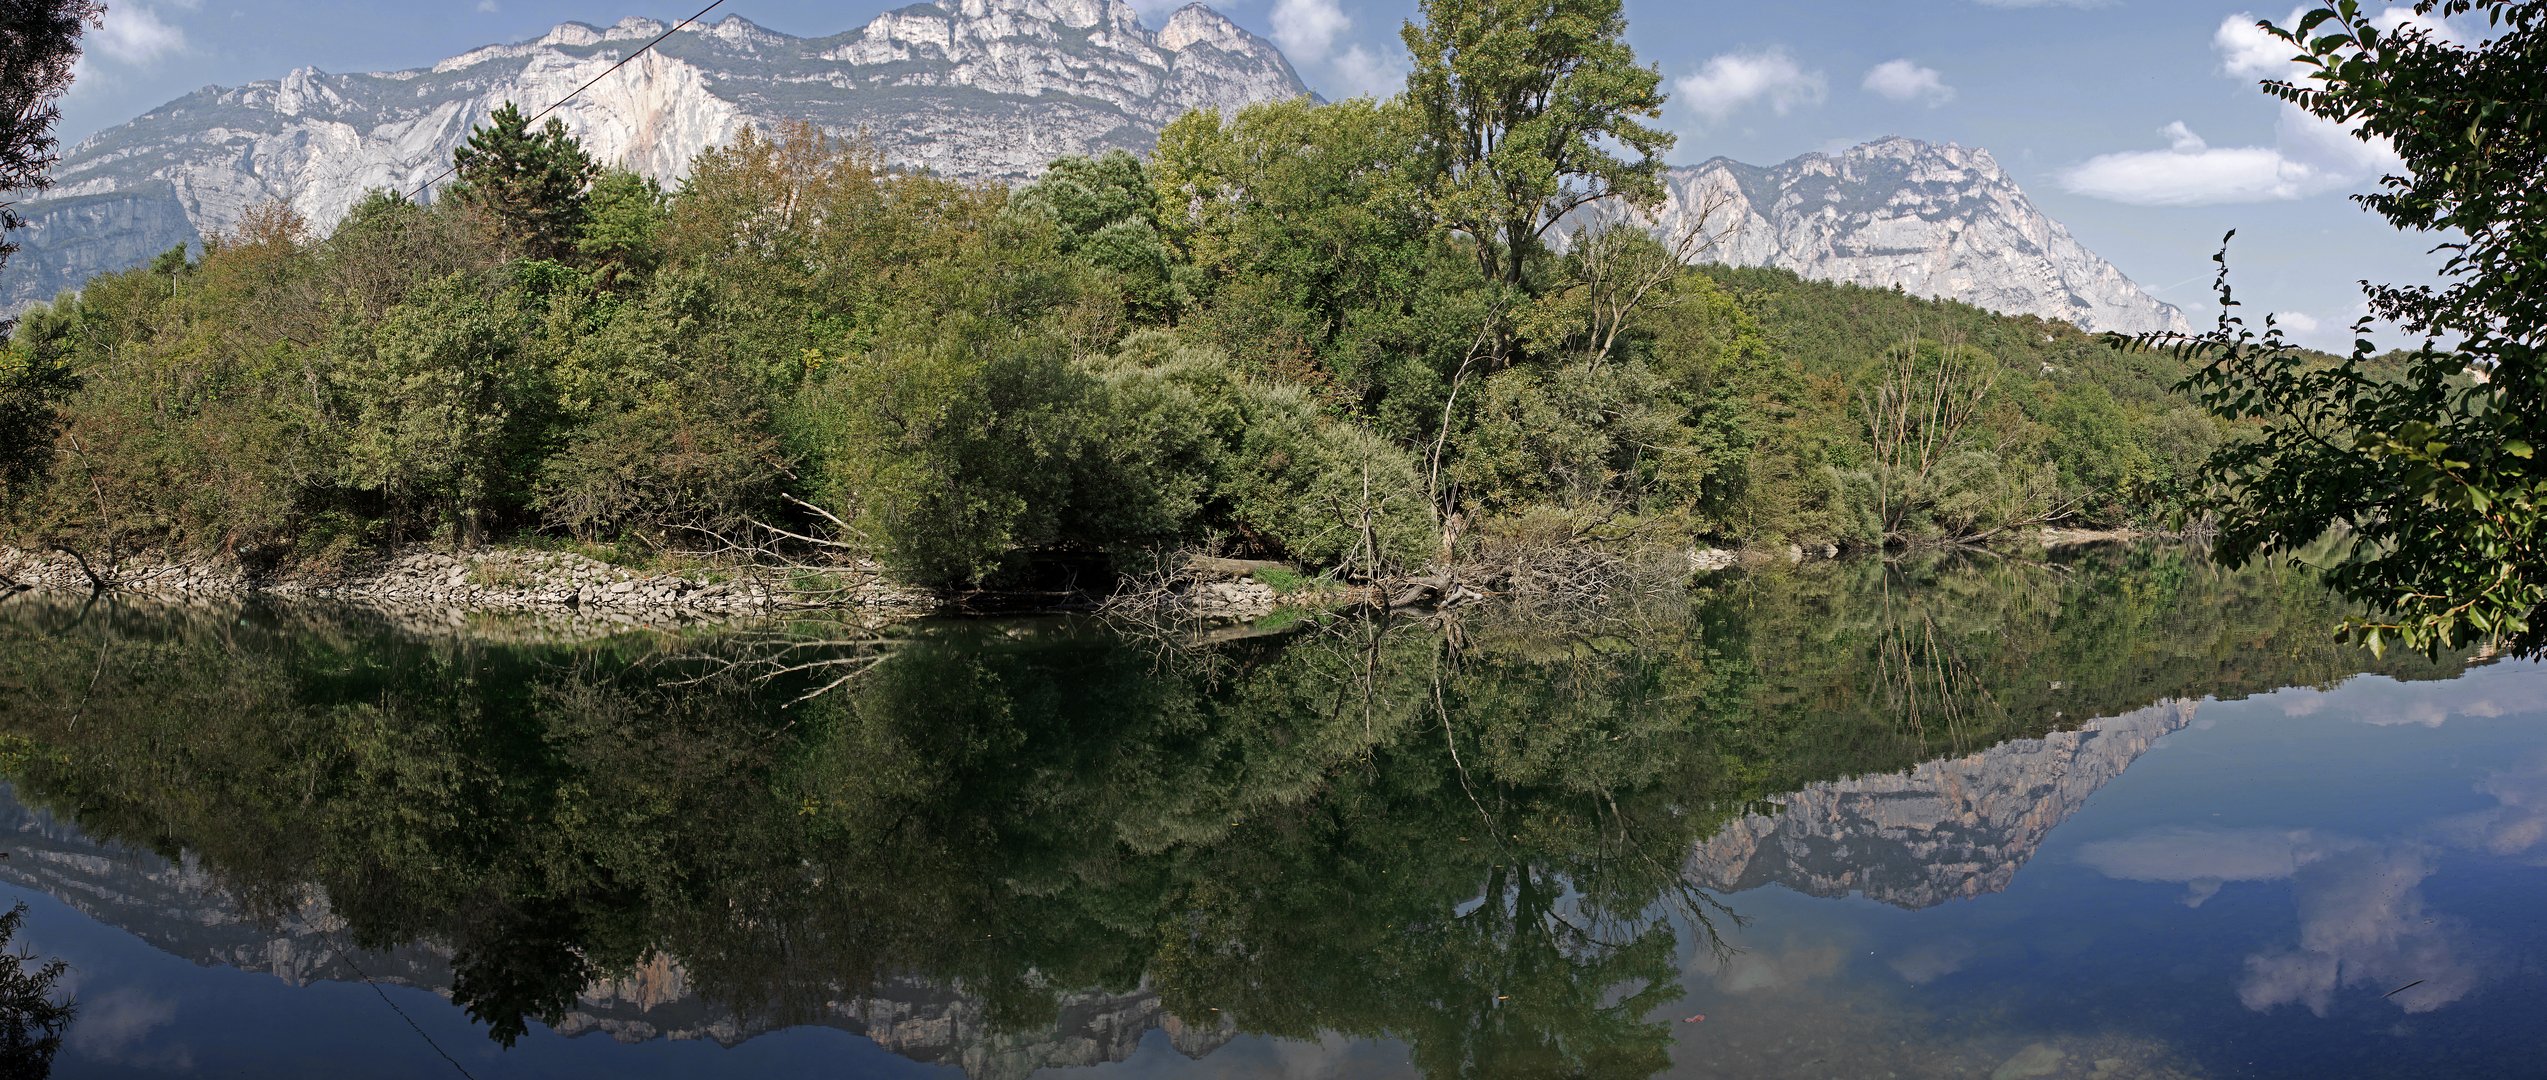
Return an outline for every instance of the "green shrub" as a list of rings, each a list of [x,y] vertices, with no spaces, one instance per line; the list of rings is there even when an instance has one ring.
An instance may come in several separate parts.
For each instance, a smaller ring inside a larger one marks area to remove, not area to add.
[[[1085,444],[1094,379],[1068,364],[1065,347],[1047,338],[973,342],[950,336],[918,345],[890,347],[831,366],[831,376],[810,385],[797,406],[800,430],[817,448],[811,463],[819,497],[878,546],[889,562],[920,582],[943,584],[992,580],[1021,554],[1058,544],[1074,484],[1074,460]]]
[[[1247,403],[1246,426],[1228,484],[1233,523],[1298,561],[1315,566],[1351,566],[1377,573],[1424,565],[1437,556],[1440,534],[1421,466],[1412,453],[1370,431],[1321,413],[1306,391],[1293,385],[1256,388]]]
[[[694,383],[676,385],[637,404],[605,412],[568,434],[565,448],[542,463],[533,501],[547,525],[586,541],[637,534],[660,544],[706,540],[705,534],[737,535],[752,515],[766,513],[775,499],[783,471],[777,439],[768,432],[760,414],[734,397]]]

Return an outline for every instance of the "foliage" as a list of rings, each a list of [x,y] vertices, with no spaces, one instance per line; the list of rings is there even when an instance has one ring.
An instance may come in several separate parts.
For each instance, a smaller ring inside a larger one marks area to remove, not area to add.
[[[534,133],[522,111],[509,100],[490,114],[488,126],[477,128],[454,153],[457,180],[444,191],[449,200],[486,218],[491,232],[503,246],[530,259],[561,259],[573,251],[588,217],[587,192],[599,168],[557,117]],[[623,190],[614,194],[623,209],[631,195]]]
[[[605,285],[646,278],[662,264],[665,254],[662,234],[669,221],[669,198],[655,179],[619,168],[603,172],[592,184],[585,202],[586,221],[575,246],[578,257],[596,266]]]
[[[1055,225],[1061,253],[1082,258],[1117,279],[1127,310],[1139,317],[1164,320],[1180,307],[1172,285],[1170,257],[1159,233],[1159,198],[1140,159],[1118,149],[1094,159],[1069,155],[1054,161],[1041,179],[1018,190],[1008,203],[1010,212],[1043,216]]]
[[[0,5],[0,195],[39,191],[49,185],[51,167],[59,160],[52,128],[59,117],[59,98],[70,89],[83,28],[102,24],[104,5],[93,0],[8,0]],[[15,250],[5,234],[24,223],[8,200],[0,199],[0,263]],[[0,334],[7,331],[6,320],[0,320]]]
[[[1151,170],[1165,209],[1162,229],[1183,264],[1196,307],[1183,329],[1222,347],[1251,370],[1305,386],[1393,438],[1412,444],[1438,424],[1443,386],[1474,340],[1486,311],[1474,262],[1441,241],[1424,201],[1425,172],[1408,151],[1416,137],[1413,112],[1401,103],[1356,99],[1324,106],[1301,100],[1252,106],[1227,119],[1211,111],[1190,114],[1165,128]]]
[[[1666,334],[1696,334],[1706,346],[1755,358],[1713,378],[1741,402],[1739,416],[1754,442],[1719,511],[1736,535],[1781,536],[1863,545],[1988,536],[2017,523],[2048,522],[2095,528],[2186,526],[2202,480],[2200,463],[2229,428],[2169,389],[2180,371],[2160,356],[2123,347],[2063,322],[1993,314],[1964,304],[1920,298],[1894,291],[1810,282],[1777,270],[1706,267],[1732,308],[1700,313],[1700,325]],[[1963,399],[1980,396],[1955,427],[1954,454],[1912,454],[1885,466],[1887,430],[1915,436],[1928,428],[1926,408],[1877,424],[1873,408],[1886,398],[1904,404],[1960,385]],[[1963,374],[1940,380],[1950,366]]]
[[[2404,168],[2358,201],[2401,229],[2448,234],[2442,285],[2366,285],[2371,313],[2426,344],[2401,358],[2377,356],[2366,316],[2350,355],[2327,359],[2293,348],[2269,318],[2259,332],[2236,315],[2223,257],[2218,328],[2174,344],[2203,365],[2185,384],[2220,416],[2262,423],[2260,437],[2226,445],[2209,466],[2227,489],[2221,507],[2223,555],[2234,562],[2301,547],[2336,529],[2349,538],[2329,580],[2378,609],[2347,628],[2375,650],[2392,640],[2423,650],[2491,641],[2528,654],[2547,648],[2547,480],[2534,449],[2547,441],[2547,257],[2538,242],[2547,225],[2547,119],[2537,89],[2547,77],[2547,4],[2426,0],[2417,15],[2486,16],[2487,37],[2466,43],[2410,22],[2383,32],[2382,20],[2347,0],[2265,29],[2294,50],[2300,78],[2265,88],[2291,105],[2393,146]]]
[[[766,416],[747,398],[751,390],[696,374],[654,386],[642,399],[608,407],[567,434],[564,447],[541,462],[532,500],[546,525],[587,541],[624,536],[643,537],[660,546],[680,546],[703,535],[740,536],[748,530],[752,513],[773,504],[785,470],[780,442],[767,429]]]
[[[1413,61],[1406,94],[1432,174],[1430,208],[1445,224],[1469,237],[1486,278],[1519,288],[1529,256],[1560,221],[1577,208],[1615,197],[1638,205],[1660,199],[1661,155],[1672,146],[1674,136],[1645,122],[1659,117],[1664,100],[1658,72],[1638,65],[1625,42],[1620,0],[1425,0],[1421,22],[1408,22],[1402,34]]]

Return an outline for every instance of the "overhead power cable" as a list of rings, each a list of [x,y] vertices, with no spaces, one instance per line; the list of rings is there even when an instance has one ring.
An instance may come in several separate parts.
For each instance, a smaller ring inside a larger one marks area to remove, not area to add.
[[[697,22],[722,4],[725,0],[714,0],[698,12],[668,29],[641,47],[633,51],[565,96],[550,104],[528,119],[525,126],[534,125],[640,56],[644,55],[674,34]],[[419,186],[410,197],[412,201],[421,202],[426,191],[455,173],[458,167],[456,159],[453,164]]]

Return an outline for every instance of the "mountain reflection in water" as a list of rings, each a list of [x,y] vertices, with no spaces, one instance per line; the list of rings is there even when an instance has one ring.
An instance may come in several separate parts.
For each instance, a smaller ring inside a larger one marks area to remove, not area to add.
[[[1351,1074],[1648,1076],[1681,1070],[1818,1071],[1769,1049],[1712,1059],[1696,1033],[1721,1031],[1729,1053],[1770,1032],[1690,1020],[1688,1001],[1843,969],[1842,932],[1812,940],[1788,890],[1920,909],[2003,890],[2087,799],[2196,714],[2191,701],[2338,684],[2370,666],[2405,681],[2457,678],[2462,662],[2369,658],[2328,638],[2342,609],[2300,573],[2268,568],[2226,574],[2186,551],[2111,548],[2053,562],[1839,563],[1723,580],[1691,597],[1563,621],[1478,613],[1445,623],[1345,620],[1284,635],[1185,646],[1072,620],[922,625],[876,634],[818,623],[526,645],[481,632],[411,635],[349,612],[263,607],[154,608],[18,596],[0,607],[0,756],[15,797],[0,808],[12,852],[0,879],[185,959],[447,1010],[401,985],[448,997],[478,1032],[452,1051],[477,1071],[558,1059],[620,1072],[675,1044],[750,1047],[784,1029],[838,1028],[905,1058],[991,1078],[1133,1059],[1151,1042],[1234,1075],[1304,1054]],[[2253,1007],[2333,1008],[2346,987],[2410,974],[2464,946],[2442,930],[2371,959],[2335,914],[2357,899],[2392,913],[2424,902],[2413,890],[2363,893],[2346,874],[2422,882],[2439,848],[2226,829],[2109,837],[2064,864],[2205,899],[2240,881],[2285,881],[2303,897],[2299,941],[2256,956],[2239,994]],[[1930,942],[1884,961],[1912,987],[1986,965],[1992,945],[1977,939]],[[1970,1066],[1910,1051],[1923,1030],[1971,1042],[1950,1023],[1821,1016],[1899,1042],[1904,1076]],[[2192,1067],[2197,1048],[2089,1063],[2079,1052],[2030,1075],[2159,1075]],[[774,644],[814,642],[778,667],[831,655],[875,664],[828,694],[829,669],[760,680]],[[439,1065],[401,1026],[365,1052]],[[2454,974],[2424,983],[2436,1009],[2469,993]],[[1982,1038],[1984,1073],[2010,1048]]]

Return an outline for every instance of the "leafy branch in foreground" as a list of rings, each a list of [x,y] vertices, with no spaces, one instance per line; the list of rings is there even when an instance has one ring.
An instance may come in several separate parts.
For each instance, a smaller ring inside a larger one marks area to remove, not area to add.
[[[2347,633],[2376,650],[2392,642],[2428,651],[2487,643],[2528,655],[2547,650],[2547,480],[2534,457],[2547,416],[2547,195],[2547,148],[2538,91],[2547,69],[2547,3],[2423,0],[2401,24],[2365,13],[2355,0],[2305,12],[2292,27],[2261,26],[2294,50],[2298,79],[2264,84],[2267,92],[2315,116],[2349,125],[2360,138],[2390,142],[2405,168],[2356,200],[2402,229],[2448,234],[2439,286],[2364,284],[2371,313],[2358,322],[2350,355],[2331,359],[2294,347],[2269,317],[2259,331],[2237,315],[2223,252],[2218,294],[2225,310],[2215,330],[2193,337],[2150,337],[2203,364],[2184,382],[2217,416],[2262,424],[2260,436],[2226,446],[2211,460],[2212,475],[2226,488],[2220,503],[2222,554],[2234,565],[2268,552],[2290,552],[2339,529],[2349,541],[2328,572],[2329,582],[2376,610],[2346,623]],[[2370,339],[2374,316],[2425,342],[2416,352],[2380,354]],[[2461,24],[2440,22],[2482,10],[2491,36],[2463,42]]]

